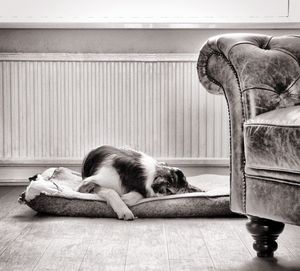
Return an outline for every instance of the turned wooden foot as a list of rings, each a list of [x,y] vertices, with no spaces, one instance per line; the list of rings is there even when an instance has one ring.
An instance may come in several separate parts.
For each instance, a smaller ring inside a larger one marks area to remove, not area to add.
[[[257,257],[273,257],[274,252],[278,246],[276,240],[281,232],[282,232],[284,228],[284,223],[278,222],[272,220],[264,219],[256,217],[249,217],[249,222],[246,223],[246,227],[253,237],[254,239],[253,247],[256,252],[257,250]]]

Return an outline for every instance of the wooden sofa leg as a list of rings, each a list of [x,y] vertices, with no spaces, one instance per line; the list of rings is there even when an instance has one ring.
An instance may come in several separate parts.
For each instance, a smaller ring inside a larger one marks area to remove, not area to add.
[[[247,229],[251,234],[254,239],[253,247],[256,252],[257,250],[257,257],[273,257],[274,252],[278,246],[276,240],[281,232],[283,231],[284,227],[283,223],[267,219],[250,216],[249,220],[246,224]]]

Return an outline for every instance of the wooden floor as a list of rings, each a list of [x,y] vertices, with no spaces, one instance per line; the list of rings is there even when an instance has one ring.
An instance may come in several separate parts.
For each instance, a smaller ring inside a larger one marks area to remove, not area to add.
[[[246,220],[239,218],[222,218],[210,219],[206,218],[188,219],[138,219],[132,222],[125,222],[114,219],[103,219],[56,217],[38,215],[26,206],[17,204],[18,195],[23,189],[19,187],[12,188],[2,187],[0,193],[0,270],[8,271],[13,270],[120,270],[222,270],[281,271],[288,270],[292,271],[300,270],[300,227],[287,225],[284,232],[279,239],[279,248],[273,260],[264,260],[256,258],[252,247],[252,239],[245,229],[244,225]]]

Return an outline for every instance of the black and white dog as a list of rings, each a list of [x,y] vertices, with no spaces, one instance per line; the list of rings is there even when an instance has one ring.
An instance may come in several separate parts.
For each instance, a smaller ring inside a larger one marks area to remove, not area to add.
[[[200,192],[201,190],[188,184],[182,171],[177,168],[167,166],[157,161],[144,153],[129,149],[121,149],[110,146],[101,146],[91,151],[86,157],[83,162],[82,169],[82,176],[83,180],[78,189],[79,192],[88,193],[94,192],[106,200],[116,213],[119,219],[130,220],[134,219],[134,215],[128,207],[135,204],[143,198],[192,192]]]

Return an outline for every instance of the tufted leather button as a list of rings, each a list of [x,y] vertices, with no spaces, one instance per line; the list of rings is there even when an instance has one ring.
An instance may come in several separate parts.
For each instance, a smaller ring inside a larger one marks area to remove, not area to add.
[[[213,55],[221,56],[227,60],[228,66],[237,78],[239,83],[240,90],[243,94],[243,98],[245,101],[245,112],[253,112],[254,114],[248,114],[246,118],[281,107],[299,104],[300,94],[300,83],[294,84],[298,79],[300,75],[300,69],[299,65],[300,61],[300,36],[291,36],[273,37],[264,35],[254,34],[227,34],[213,37],[202,47],[198,62],[202,64],[198,66],[199,79],[209,91],[221,93],[222,87],[227,85],[230,73],[225,71],[223,66],[216,66],[223,70],[219,72],[213,70],[214,74],[207,74],[207,66],[203,68],[203,65],[208,65],[209,59],[213,59]],[[291,93],[282,94],[295,84]],[[270,98],[277,99],[277,103],[266,101]],[[251,88],[253,93],[249,95]],[[276,93],[280,95],[280,97],[276,97]]]

